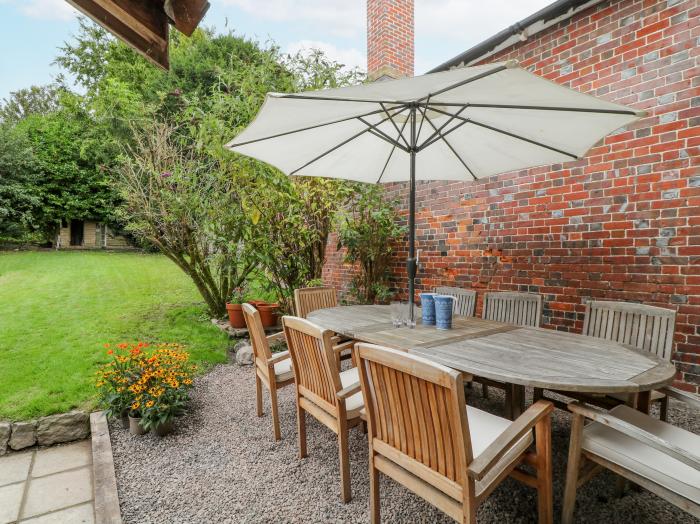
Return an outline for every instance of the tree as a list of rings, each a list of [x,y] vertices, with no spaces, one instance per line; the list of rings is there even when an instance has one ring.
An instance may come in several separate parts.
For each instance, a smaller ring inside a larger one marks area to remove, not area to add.
[[[374,303],[378,301],[386,301],[390,296],[388,285],[389,267],[392,257],[394,245],[405,233],[405,229],[398,224],[397,203],[384,200],[381,186],[375,185],[357,184],[357,194],[345,212],[340,215],[339,222],[338,248],[346,248],[345,261],[358,266],[359,272],[354,275],[351,284],[351,293],[359,303]]]
[[[181,130],[167,123],[156,123],[137,131],[135,145],[130,148],[118,171],[117,185],[124,200],[121,210],[128,231],[154,245],[184,271],[193,281],[206,303],[211,314],[218,317],[224,316],[226,303],[235,288],[240,287],[257,264],[249,249],[250,226],[242,208],[242,200],[235,182],[220,162],[179,136]]]
[[[28,88],[24,88],[10,93],[9,99],[4,99],[0,108],[0,122],[14,124],[31,115],[41,115],[50,113],[59,109],[59,99],[61,88],[57,85],[52,84],[45,86],[32,86]]]

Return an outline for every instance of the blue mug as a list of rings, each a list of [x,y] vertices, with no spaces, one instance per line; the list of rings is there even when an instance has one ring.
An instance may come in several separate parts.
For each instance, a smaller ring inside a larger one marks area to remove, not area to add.
[[[422,317],[422,325],[435,325],[436,321],[436,315],[435,304],[434,299],[436,295],[433,293],[423,293],[419,295],[421,299]]]
[[[435,295],[434,300],[436,327],[440,329],[448,330],[452,328],[453,305],[454,297],[447,295]]]

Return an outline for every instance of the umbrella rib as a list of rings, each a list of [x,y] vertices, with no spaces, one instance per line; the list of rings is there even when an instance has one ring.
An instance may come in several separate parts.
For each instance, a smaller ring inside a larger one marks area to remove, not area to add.
[[[473,172],[462,158],[447,140],[443,135],[439,134],[440,135],[440,139],[444,141],[447,146],[457,158],[465,168],[469,174],[473,177],[474,180],[477,180],[477,178]],[[431,126],[437,131],[436,127],[430,119],[425,118]]]
[[[405,144],[406,148],[410,147],[407,141],[403,135],[402,133],[403,129],[403,127],[400,131],[398,127],[396,124],[392,116],[390,120],[392,124],[400,136],[396,139],[401,138]],[[384,103],[380,103],[380,105],[387,116],[389,116],[389,115],[388,111],[387,111]]]
[[[459,116],[469,105],[464,105],[460,110],[449,118],[445,123],[441,125],[439,129],[437,129],[425,140],[421,146],[418,146],[419,152],[427,143],[432,141],[435,137],[441,133],[443,129]],[[456,127],[451,130],[443,134],[447,134],[455,129]]]
[[[628,110],[604,109],[573,107],[563,107],[547,106],[525,105],[501,104],[474,103],[470,103],[470,107],[491,108],[497,108],[523,110],[553,111],[570,112],[580,112],[593,113],[610,114],[633,115],[638,115],[638,111]],[[430,106],[462,106],[462,103],[440,102],[431,102]]]
[[[286,94],[277,97],[280,98],[284,98],[308,100],[318,100],[329,101],[348,102],[369,103],[380,104],[402,104],[402,101],[392,100],[380,100],[366,99],[344,98],[327,97],[307,96],[302,95],[298,94]]]
[[[364,134],[371,131],[371,127],[367,127],[358,133],[341,142],[323,153],[314,158],[298,168],[290,172],[289,175],[291,176],[295,174],[306,167],[322,158]],[[380,121],[377,125],[382,123],[391,118],[392,117],[388,116]],[[400,112],[399,110],[396,114],[400,113],[405,108],[402,108]]]
[[[502,65],[474,76],[460,81],[434,92],[428,94],[428,95],[419,98],[415,101],[418,102],[436,96],[456,88],[484,78],[502,71],[508,69],[508,66]]]
[[[421,120],[416,137],[416,138],[420,137],[421,130],[426,117],[426,113],[425,112],[421,112]],[[429,94],[426,100],[426,104],[430,103],[431,94],[430,96]]]
[[[464,125],[470,122],[468,119],[463,119],[459,123],[448,130],[444,133],[440,133],[429,141],[424,142],[419,148],[419,152],[427,148],[436,142],[440,140],[441,137],[446,136],[458,129]],[[435,135],[435,133],[432,134]]]
[[[356,115],[325,123],[312,125],[306,127],[283,132],[268,136],[243,142],[229,146],[229,147],[233,148],[279,137],[322,127],[344,122],[377,114],[383,111],[379,109],[360,115]]]
[[[467,123],[473,124],[511,137],[523,141],[533,144],[538,146],[570,157],[573,159],[579,159],[577,155],[567,152],[540,142],[527,138],[517,134],[506,131],[472,119],[468,119],[457,115],[457,118]],[[437,112],[447,115],[453,115],[453,114],[433,107],[432,109]]]
[[[407,152],[408,152],[408,149],[398,142],[398,139],[394,140],[388,135],[384,132],[378,129],[377,125],[369,123],[361,117],[358,117],[359,122],[360,121],[371,129],[370,133],[374,135]],[[392,118],[388,119],[393,122]]]
[[[389,155],[382,170],[378,179],[376,183],[380,183],[396,148],[396,146],[394,146],[390,151]],[[399,132],[401,136],[409,120],[407,119],[403,124]]]

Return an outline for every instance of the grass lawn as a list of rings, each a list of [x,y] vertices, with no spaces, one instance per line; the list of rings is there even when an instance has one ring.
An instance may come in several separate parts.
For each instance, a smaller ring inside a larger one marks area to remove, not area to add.
[[[194,286],[184,273],[164,256],[151,254],[104,252],[10,252],[0,253],[0,419],[21,420],[67,411],[73,408],[91,408],[95,406],[93,382],[96,365],[106,360],[104,344],[126,341],[178,342],[186,345],[194,360],[207,365],[225,361],[229,339],[209,322],[204,306]]]

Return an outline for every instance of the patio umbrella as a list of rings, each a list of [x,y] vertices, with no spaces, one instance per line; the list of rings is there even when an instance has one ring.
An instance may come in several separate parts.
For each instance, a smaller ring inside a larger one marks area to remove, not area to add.
[[[509,171],[578,159],[607,134],[634,121],[646,113],[568,89],[524,70],[514,60],[356,86],[291,94],[269,93],[255,120],[226,146],[234,151],[269,163],[288,175],[327,177],[370,183],[410,182],[408,226],[409,251],[407,263],[410,310],[413,316],[414,280],[416,275],[415,216],[416,180],[476,180]]]

